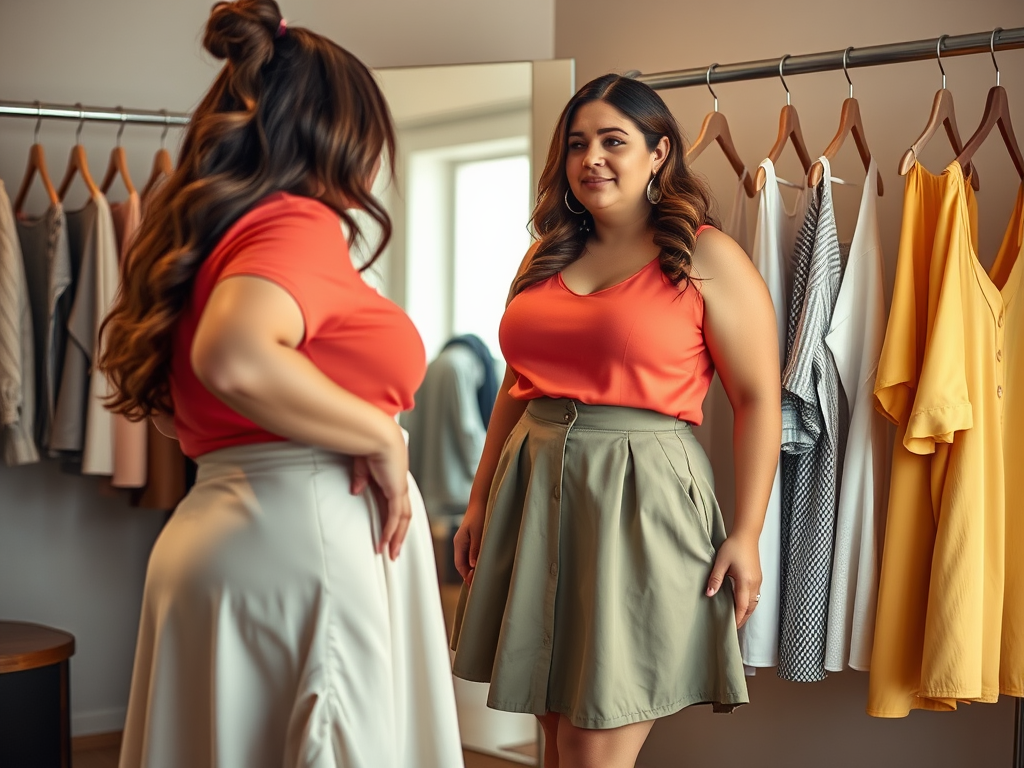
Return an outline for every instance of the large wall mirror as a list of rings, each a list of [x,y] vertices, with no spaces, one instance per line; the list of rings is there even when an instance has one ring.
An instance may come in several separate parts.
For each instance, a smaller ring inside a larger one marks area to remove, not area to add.
[[[396,124],[398,145],[394,165],[395,184],[382,172],[377,191],[392,216],[393,236],[386,252],[368,276],[380,290],[407,310],[423,338],[430,361],[453,335],[474,334],[485,342],[502,368],[497,328],[512,279],[531,240],[527,227],[535,196],[536,184],[559,113],[574,91],[574,69],[572,60],[383,69],[376,71]],[[493,711],[486,707],[487,685],[454,681],[464,748],[525,765],[538,765],[537,722],[533,716]],[[432,517],[445,612],[450,623],[460,584],[448,562],[452,521]]]
[[[376,71],[396,123],[398,144],[394,185],[381,173],[378,192],[388,208],[394,227],[391,243],[372,274],[380,289],[409,312],[423,337],[430,358],[451,335],[475,332],[497,353],[497,326],[509,284],[529,243],[527,223],[534,200],[537,179],[558,114],[573,93],[574,71],[572,60],[546,61],[380,69]]]

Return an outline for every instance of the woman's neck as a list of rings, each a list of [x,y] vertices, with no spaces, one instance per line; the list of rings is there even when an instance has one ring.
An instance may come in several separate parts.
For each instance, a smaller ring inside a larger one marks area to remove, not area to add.
[[[653,234],[650,227],[650,209],[645,206],[628,217],[602,217],[594,216],[594,230],[593,239],[603,247],[617,250],[620,247],[634,247],[639,243],[651,243],[653,239]]]

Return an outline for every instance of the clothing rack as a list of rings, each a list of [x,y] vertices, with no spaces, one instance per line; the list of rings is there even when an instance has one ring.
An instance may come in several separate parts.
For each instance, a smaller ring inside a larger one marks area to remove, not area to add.
[[[627,74],[656,90],[708,85],[748,80],[776,78],[781,74],[790,75],[840,70],[844,69],[844,53],[846,58],[845,69],[934,59],[941,39],[941,57],[988,53],[1003,50],[1024,48],[1024,27],[1018,27],[954,36],[847,49],[848,53],[842,50],[728,64],[659,73],[645,74],[635,71]]]
[[[777,78],[781,75],[804,74],[935,59],[938,49],[943,57],[989,53],[995,58],[994,52],[1024,48],[1024,26],[976,33],[823,52],[647,74],[635,70],[626,74],[657,90],[701,86],[749,80]],[[0,100],[0,116],[79,121],[113,122],[163,126],[186,126],[190,119],[189,113],[179,112],[95,107]],[[1024,708],[1019,697],[1016,701],[1013,768],[1024,768]]]
[[[84,107],[80,105],[43,104],[39,102],[0,101],[0,116],[29,117],[27,118],[74,120],[82,122],[93,121],[142,124],[162,126],[185,126],[189,121],[190,117],[189,113],[147,110],[124,110],[119,107],[113,109],[96,107]]]
[[[660,73],[643,74],[636,70],[627,74],[657,90],[707,85],[748,80],[775,78],[782,74],[789,75],[841,70],[848,69],[934,59],[939,45],[943,57],[967,55],[1024,48],[1024,27],[992,31],[826,52],[786,56],[784,60],[768,59],[713,66],[712,70],[704,67]],[[189,122],[189,113],[146,110],[131,110],[0,100],[0,116],[183,126]]]
[[[995,59],[995,51],[1024,48],[1024,26],[977,33],[840,50],[729,64],[650,74],[633,71],[626,74],[657,90],[700,86],[748,80],[776,78],[785,75],[803,74],[935,59],[938,51],[944,57],[986,53],[991,53],[998,77],[998,64]],[[1021,698],[1016,698],[1013,757],[1012,768],[1024,768],[1024,706]]]

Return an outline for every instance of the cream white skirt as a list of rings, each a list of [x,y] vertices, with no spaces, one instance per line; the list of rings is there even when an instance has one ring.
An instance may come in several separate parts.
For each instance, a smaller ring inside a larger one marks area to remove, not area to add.
[[[410,476],[413,520],[397,563],[375,552],[381,529],[379,510],[370,493],[350,495],[350,458],[291,443],[270,443],[222,449],[200,457],[197,484],[179,506],[156,542],[149,560],[120,768],[456,768],[463,765],[448,651],[428,522],[418,490]]]

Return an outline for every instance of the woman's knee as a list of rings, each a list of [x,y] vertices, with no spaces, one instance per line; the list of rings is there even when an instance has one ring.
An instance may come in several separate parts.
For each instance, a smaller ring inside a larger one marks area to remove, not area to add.
[[[612,766],[632,766],[653,724],[654,721],[637,723],[612,729],[590,729],[574,726],[563,716],[557,727],[557,742],[560,761],[579,768],[608,768]]]
[[[536,716],[544,732],[545,736],[549,741],[553,741],[557,736],[558,726],[561,715],[556,712],[549,712],[545,714]]]

